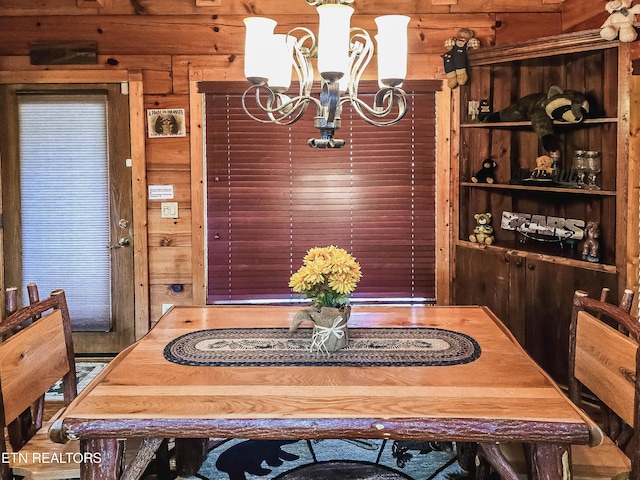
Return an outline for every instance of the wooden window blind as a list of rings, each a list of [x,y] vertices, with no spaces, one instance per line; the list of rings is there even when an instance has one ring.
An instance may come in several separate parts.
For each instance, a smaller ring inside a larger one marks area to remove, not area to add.
[[[420,82],[420,89],[406,88],[410,98],[410,109],[402,121],[390,127],[375,127],[364,121],[346,105],[343,109],[342,126],[335,135],[348,143],[341,149],[311,149],[306,139],[319,136],[313,125],[315,106],[310,106],[301,120],[289,126],[262,124],[250,119],[242,109],[241,96],[225,83],[202,82],[199,89],[206,94],[206,128],[208,303],[255,301],[297,301],[301,296],[292,293],[288,285],[290,275],[298,269],[307,250],[315,246],[336,245],[352,253],[361,265],[363,277],[351,299],[357,301],[435,301],[435,92],[441,82]]]

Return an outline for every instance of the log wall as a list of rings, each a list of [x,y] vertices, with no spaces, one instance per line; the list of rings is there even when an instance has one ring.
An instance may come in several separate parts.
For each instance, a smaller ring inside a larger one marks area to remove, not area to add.
[[[314,9],[301,0],[46,0],[0,0],[0,72],[54,70],[141,71],[144,108],[185,108],[189,117],[196,118],[190,109],[190,71],[210,71],[207,80],[243,80],[243,17],[253,15],[268,16],[277,20],[283,32],[287,26],[305,25],[317,32],[317,19]],[[444,42],[462,27],[472,28],[483,46],[508,43],[570,31],[599,27],[607,16],[600,0],[571,0],[356,0],[352,23],[375,32],[374,17],[381,14],[402,12],[412,17],[409,27],[409,79],[438,79],[444,77],[441,56],[445,51]],[[186,304],[202,301],[200,287],[193,288],[193,278],[203,278],[201,252],[194,252],[194,238],[202,234],[192,229],[192,199],[202,199],[199,183],[192,178],[192,158],[191,128],[188,124],[186,138],[144,139],[146,184],[174,184],[180,212],[178,220],[160,218],[160,202],[140,201],[134,207],[147,229],[146,266],[148,273],[137,288],[137,303],[143,302],[136,315],[136,333],[141,334],[160,316],[162,304]],[[89,41],[97,43],[98,65],[35,66],[30,64],[29,43],[44,41]],[[438,282],[446,293],[447,278],[439,271]],[[171,288],[176,285],[184,286],[181,292]]]

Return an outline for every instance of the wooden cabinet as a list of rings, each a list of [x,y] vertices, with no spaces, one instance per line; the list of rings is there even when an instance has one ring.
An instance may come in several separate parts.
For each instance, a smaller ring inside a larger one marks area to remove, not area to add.
[[[571,312],[572,293],[578,289],[585,290],[597,298],[603,285],[611,289],[610,298],[617,299],[616,274],[559,263],[521,251],[496,249],[471,248],[459,245],[456,252],[456,265],[455,296],[458,304],[476,304],[487,305],[500,318],[540,365],[562,383],[566,382],[568,357],[568,331]]]
[[[512,274],[512,269],[521,268],[523,260],[519,259],[516,266],[509,252],[496,249],[473,248],[465,245],[458,245],[455,252],[456,268],[454,283],[454,296],[456,304],[485,305],[489,307],[511,331],[520,343],[524,345],[525,336],[523,316],[516,311],[521,302],[510,302],[511,297],[518,298],[518,285],[511,286],[511,281],[518,276]]]
[[[613,301],[627,283],[627,230],[629,62],[629,44],[603,41],[595,30],[539,39],[521,44],[482,49],[469,53],[469,83],[455,90],[454,109],[460,115],[454,120],[453,203],[454,246],[453,299],[454,304],[485,304],[492,308],[539,363],[560,382],[566,381],[567,333],[573,291],[579,287],[597,296],[602,287],[611,288]],[[529,121],[484,123],[476,119],[469,107],[469,102],[487,99],[495,112],[528,94],[545,92],[553,85],[586,92],[592,105],[588,119],[578,125],[555,122],[554,131],[561,138],[560,168],[568,174],[572,171],[574,150],[601,151],[602,169],[597,181],[600,190],[578,189],[568,177],[549,183],[522,182],[523,171],[533,171],[537,157],[545,153]],[[600,224],[600,260],[595,264],[581,259],[582,240],[559,241],[559,237],[527,233],[501,227],[501,218],[514,214],[535,216],[539,224],[557,225],[565,220],[594,221]],[[479,245],[468,240],[476,224],[474,214],[491,212],[495,239],[492,245]],[[497,163],[494,184],[474,183],[472,178],[488,157]]]

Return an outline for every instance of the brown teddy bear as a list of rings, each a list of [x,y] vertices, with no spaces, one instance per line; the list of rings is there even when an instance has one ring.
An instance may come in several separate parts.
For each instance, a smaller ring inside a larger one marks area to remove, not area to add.
[[[493,228],[491,224],[492,213],[483,213],[481,214],[475,214],[474,217],[477,224],[472,235],[469,236],[469,240],[474,243],[479,243],[489,245],[493,244],[495,240],[493,233]]]
[[[479,48],[480,44],[479,40],[474,37],[474,32],[467,28],[461,28],[457,33],[456,37],[449,39],[445,41],[445,47],[451,49],[443,55],[444,68],[449,88],[454,88],[459,85],[463,85],[467,83],[468,79],[467,68],[468,64],[467,57],[467,50]]]
[[[536,167],[532,173],[530,178],[545,179],[553,179],[553,159],[547,155],[543,155],[536,158]]]

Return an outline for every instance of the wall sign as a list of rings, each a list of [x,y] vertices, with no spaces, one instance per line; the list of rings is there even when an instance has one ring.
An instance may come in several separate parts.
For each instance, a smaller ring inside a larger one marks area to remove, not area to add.
[[[167,137],[182,137],[186,136],[185,113],[185,109],[147,109],[148,137],[152,138]]]
[[[148,185],[148,200],[169,200],[174,198],[174,185]]]
[[[577,219],[566,219],[559,217],[502,211],[501,228],[505,230],[511,230],[523,233],[525,236],[531,234],[549,237],[556,237],[559,239],[565,239],[581,240],[584,236],[585,221]]]

